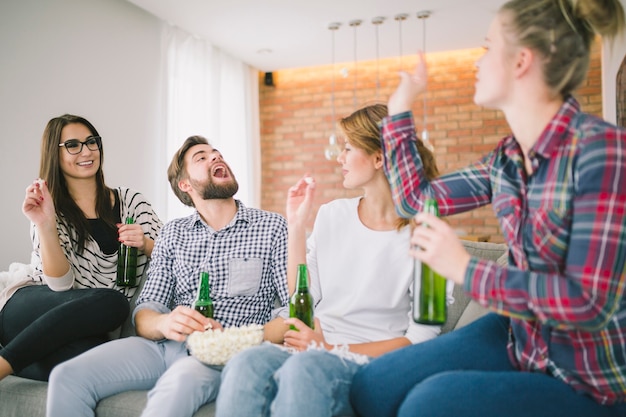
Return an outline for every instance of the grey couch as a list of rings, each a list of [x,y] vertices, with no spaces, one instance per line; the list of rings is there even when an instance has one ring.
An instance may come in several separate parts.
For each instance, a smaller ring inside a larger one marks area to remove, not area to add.
[[[0,417],[37,417],[45,415],[45,410],[47,383],[25,379],[14,376],[9,376],[0,382]],[[139,416],[146,402],[146,391],[129,391],[101,400],[95,412],[97,417],[134,417]],[[486,310],[466,297],[460,288],[456,287],[454,291],[455,302],[448,309],[448,320],[441,331],[446,332],[463,326],[485,314]],[[462,241],[472,255],[489,259],[502,263],[506,263],[506,246],[502,244]],[[204,406],[195,413],[194,417],[214,417],[215,409],[214,402]],[[121,336],[135,334],[132,327],[128,321],[121,330]]]

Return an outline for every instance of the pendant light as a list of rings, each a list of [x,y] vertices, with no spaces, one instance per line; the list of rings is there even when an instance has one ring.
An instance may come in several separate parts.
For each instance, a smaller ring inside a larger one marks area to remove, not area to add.
[[[403,45],[402,26],[402,22],[406,20],[408,18],[408,14],[404,13],[402,13],[395,16],[395,19],[398,23],[399,48],[399,53],[398,51],[399,59],[399,68],[401,72],[403,68],[403,61],[402,63],[403,53]]]
[[[355,111],[357,108],[357,50],[357,31],[358,25],[359,27],[363,20],[353,20],[348,23],[353,29],[354,34],[353,38],[354,52],[353,50],[354,56],[354,65],[353,78],[354,82],[353,93],[353,106]]]
[[[425,91],[423,94],[423,128],[421,136],[421,139],[425,147],[434,153],[434,147],[432,143],[429,139],[429,134],[427,128],[427,96]],[[425,56],[426,52],[426,20],[430,17],[431,13],[430,11],[421,11],[417,13],[418,20],[419,18],[423,24],[423,34],[422,38],[423,42],[422,49]]]
[[[372,19],[372,23],[375,25],[376,31],[375,30],[376,38],[376,101],[379,101],[380,89],[380,67],[379,63],[380,59],[379,34],[379,26],[384,22],[385,18],[380,16]]]
[[[335,114],[335,31],[340,27],[340,23],[330,23],[328,28],[331,32],[331,63],[332,61],[331,70],[331,112],[332,116],[331,125],[331,133],[329,137],[329,142],[324,151],[325,158],[332,161],[337,159],[337,158],[341,152],[341,149],[337,142],[337,138],[335,132],[336,115]]]

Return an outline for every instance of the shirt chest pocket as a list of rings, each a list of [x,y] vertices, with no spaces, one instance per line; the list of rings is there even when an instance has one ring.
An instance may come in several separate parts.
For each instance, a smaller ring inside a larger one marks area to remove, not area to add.
[[[557,266],[562,265],[566,255],[571,233],[571,212],[565,208],[540,208],[532,215],[531,227],[534,245],[537,251],[545,261],[551,261]]]
[[[259,290],[262,277],[263,267],[263,259],[259,258],[234,258],[229,260],[229,273],[228,294],[230,297],[241,296],[251,296],[256,294]]]

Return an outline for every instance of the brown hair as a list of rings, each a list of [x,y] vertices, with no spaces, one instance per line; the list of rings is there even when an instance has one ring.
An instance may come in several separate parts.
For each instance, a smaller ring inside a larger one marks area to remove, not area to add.
[[[618,0],[510,0],[499,9],[511,18],[504,26],[509,33],[511,42],[533,49],[543,57],[544,63],[543,68],[544,80],[554,93],[565,97],[573,92],[585,79],[589,65],[591,44],[596,33],[612,38],[624,29],[624,9]]]
[[[382,120],[388,113],[387,105],[382,104],[374,104],[360,109],[345,118],[340,119],[339,124],[340,128],[348,139],[351,145],[363,150],[369,155],[371,155],[382,150],[380,127]],[[431,180],[440,174],[436,165],[434,154],[424,146],[423,142],[418,138],[416,141],[418,151],[421,157],[425,174],[428,180]],[[397,225],[398,230],[409,224],[411,219],[399,218]]]
[[[182,203],[188,206],[193,206],[193,202],[191,198],[187,193],[182,191],[178,186],[178,183],[182,180],[187,178],[187,174],[185,170],[185,163],[184,158],[189,149],[196,145],[203,144],[210,145],[207,139],[201,136],[196,135],[187,138],[183,144],[175,154],[167,170],[168,180],[174,193]]]
[[[72,124],[83,124],[93,136],[99,136],[98,132],[90,122],[82,117],[69,114],[64,114],[49,121],[44,130],[42,138],[39,176],[46,181],[54,203],[57,217],[76,230],[78,241],[77,253],[82,253],[85,241],[89,235],[89,228],[87,220],[83,212],[74,201],[69,192],[65,178],[61,170],[60,161],[60,152],[67,152],[63,147],[59,147],[62,131],[65,126]],[[105,185],[103,170],[103,147],[101,146],[99,157],[100,164],[96,176],[96,213],[106,224],[115,229],[115,217],[112,212],[111,195],[111,189]]]

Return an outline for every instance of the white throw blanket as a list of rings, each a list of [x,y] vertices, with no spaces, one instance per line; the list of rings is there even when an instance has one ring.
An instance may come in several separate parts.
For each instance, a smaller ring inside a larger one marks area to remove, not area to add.
[[[8,271],[0,272],[0,292],[13,283],[26,279],[30,275],[35,271],[33,265],[14,262],[15,263],[10,264]]]

